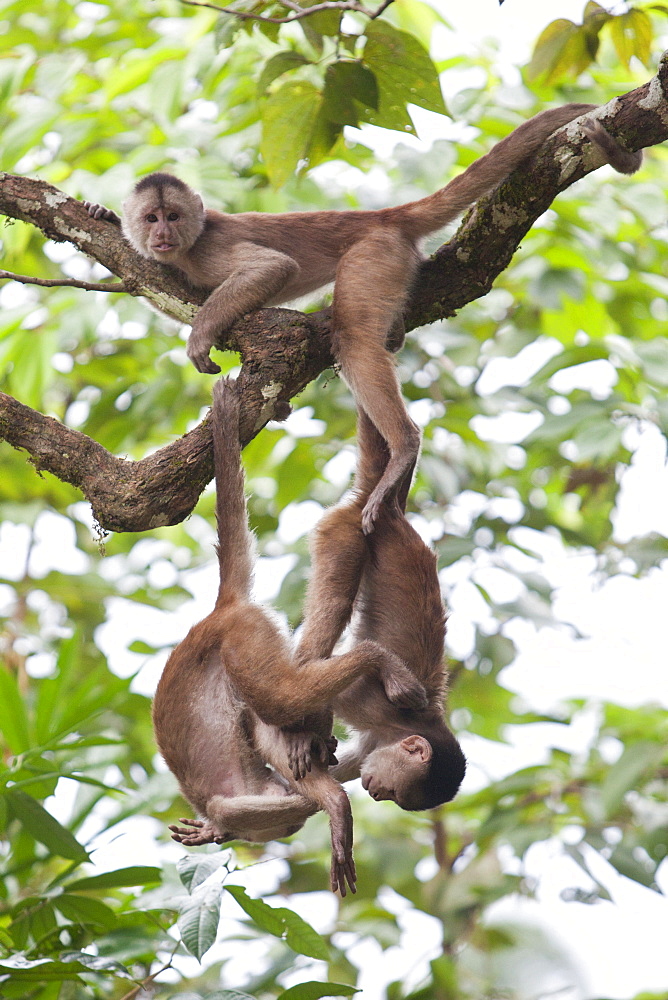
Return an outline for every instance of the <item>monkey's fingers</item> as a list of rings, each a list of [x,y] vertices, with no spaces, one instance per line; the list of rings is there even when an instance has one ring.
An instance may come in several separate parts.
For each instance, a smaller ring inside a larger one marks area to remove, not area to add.
[[[209,342],[198,337],[196,333],[191,333],[187,345],[186,352],[188,357],[195,367],[201,373],[216,374],[221,371],[220,367],[209,358],[209,353],[213,345]]]
[[[85,201],[82,203],[88,212],[89,216],[97,220],[105,220],[114,223],[120,223],[120,218],[116,213],[102,205]]]

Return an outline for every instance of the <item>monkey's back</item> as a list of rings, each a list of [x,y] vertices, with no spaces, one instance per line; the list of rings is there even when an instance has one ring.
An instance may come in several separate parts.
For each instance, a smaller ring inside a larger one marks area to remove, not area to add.
[[[353,630],[356,639],[372,639],[396,654],[424,685],[431,704],[442,705],[445,685],[444,646],[447,617],[440,590],[435,553],[428,548],[398,508],[384,507],[373,532],[368,538],[369,551],[355,608]]]

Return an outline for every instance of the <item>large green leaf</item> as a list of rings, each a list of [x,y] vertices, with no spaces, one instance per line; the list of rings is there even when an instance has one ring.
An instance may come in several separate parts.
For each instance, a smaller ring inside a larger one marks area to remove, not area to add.
[[[321,92],[311,83],[304,81],[291,81],[281,85],[264,103],[262,111],[262,134],[261,151],[269,177],[275,186],[283,185],[295,171],[302,160],[308,157],[310,142],[322,100]]]
[[[412,36],[395,28],[387,22],[375,19],[365,30],[366,40],[362,61],[374,75],[378,88],[378,105],[366,107],[365,120],[378,126],[406,131],[414,131],[406,106],[409,102],[444,115],[446,111],[436,69],[424,47]]]
[[[196,958],[201,959],[215,941],[220,917],[220,903],[223,889],[222,885],[213,885],[208,887],[200,887],[190,898],[180,911],[178,925],[184,945]]]
[[[311,981],[293,986],[280,994],[277,1000],[319,1000],[324,997],[351,996],[360,991],[356,988],[347,984],[333,983],[322,983]]]
[[[76,891],[98,890],[147,885],[158,883],[162,880],[162,873],[159,868],[144,866],[134,866],[107,872],[102,874],[79,879],[68,883],[66,887],[69,892]]]
[[[272,907],[260,900],[249,897],[245,889],[239,886],[225,885],[226,889],[260,928],[277,937],[284,937],[288,945],[296,952],[326,961],[330,958],[329,948],[321,936],[305,921],[294,912],[284,907]]]
[[[26,831],[36,840],[45,845],[52,854],[79,862],[87,861],[89,857],[85,849],[76,839],[71,832],[64,827],[38,802],[29,795],[21,791],[9,789],[6,793],[9,807]]]

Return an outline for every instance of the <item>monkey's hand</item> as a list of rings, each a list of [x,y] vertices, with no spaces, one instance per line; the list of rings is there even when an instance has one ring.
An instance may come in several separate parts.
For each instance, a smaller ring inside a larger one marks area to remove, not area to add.
[[[179,823],[187,824],[186,828],[173,825],[168,826],[172,835],[172,839],[187,846],[198,846],[211,843],[222,844],[224,839],[210,822],[196,819],[180,818]]]
[[[429,703],[426,691],[423,685],[399,658],[390,654],[380,673],[380,678],[387,697],[389,701],[401,708],[417,710],[425,709]]]
[[[104,220],[117,225],[121,225],[121,218],[113,211],[99,204],[84,201],[83,204],[88,212],[89,216],[97,220]]]
[[[209,356],[210,351],[215,343],[215,336],[211,335],[206,328],[200,328],[197,322],[198,316],[195,320],[186,348],[187,356],[200,373],[217,374],[222,370]]]
[[[311,731],[286,728],[282,732],[289,767],[296,781],[304,778],[311,770],[314,760],[325,768],[339,763],[334,753],[338,742],[334,736],[325,737]]]

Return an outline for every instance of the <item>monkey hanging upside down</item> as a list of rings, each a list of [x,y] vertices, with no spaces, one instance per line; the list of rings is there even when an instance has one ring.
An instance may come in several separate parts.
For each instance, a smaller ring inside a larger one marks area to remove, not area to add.
[[[416,462],[421,435],[406,411],[388,344],[397,350],[403,341],[403,307],[421,259],[420,240],[445,225],[486,192],[494,188],[558,128],[595,108],[592,104],[569,104],[540,113],[522,124],[438,192],[417,201],[377,211],[324,211],[279,214],[257,213],[226,214],[204,208],[200,196],[179,179],[167,173],[154,173],[141,179],[124,203],[123,232],[139,254],[179,268],[195,286],[212,291],[195,318],[186,351],[199,372],[216,373],[221,369],[209,358],[210,350],[243,315],[264,306],[281,304],[335,281],[333,305],[333,350],[359,407],[364,410],[387,443],[390,459],[366,502],[362,517],[363,532],[372,532],[384,501]],[[583,124],[583,128],[617,171],[631,173],[639,167],[643,155],[623,150],[596,119]],[[91,217],[121,223],[119,216],[104,207],[86,202]]]
[[[430,809],[455,797],[467,766],[460,745],[443,720],[447,676],[444,663],[445,615],[434,555],[410,525],[403,513],[412,470],[407,472],[396,494],[381,505],[373,534],[364,536],[362,525],[364,505],[383,474],[389,457],[387,445],[364,410],[358,412],[358,465],[352,493],[324,515],[311,536],[312,574],[307,597],[305,619],[297,653],[300,662],[319,661],[325,665],[352,614],[352,650],[372,640],[397,657],[421,686],[423,698],[409,706],[392,696],[391,687],[371,672],[361,675],[337,695],[331,704],[335,715],[353,727],[355,737],[338,747],[339,764],[329,771],[342,782],[360,776],[364,787],[374,799],[390,799],[406,810]],[[308,764],[307,752],[300,759],[300,774]]]
[[[250,600],[254,540],[248,528],[238,430],[238,400],[233,382],[223,379],[214,386],[213,425],[220,584],[214,610],[191,630],[170,655],[154,696],[153,721],[158,746],[169,768],[177,777],[182,792],[204,820],[182,820],[188,827],[172,827],[174,839],[192,845],[241,839],[262,842],[296,833],[310,814],[321,808],[329,814],[332,845],[331,888],[346,895],[346,885],[355,890],[355,871],[352,853],[353,825],[349,800],[340,783],[326,771],[336,742],[330,739],[332,717],[328,709],[333,699],[359,677],[374,676],[390,703],[408,707],[424,703],[423,687],[395,655],[371,639],[358,642],[348,653],[323,660],[297,660],[271,613]],[[292,772],[299,770],[295,747],[304,749],[315,765],[297,779]],[[311,713],[319,713],[319,730],[300,738],[299,729]]]

